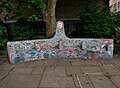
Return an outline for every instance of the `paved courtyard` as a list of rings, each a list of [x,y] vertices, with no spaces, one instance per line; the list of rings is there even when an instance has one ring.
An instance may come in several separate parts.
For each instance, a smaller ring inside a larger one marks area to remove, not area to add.
[[[92,60],[73,59],[61,58],[63,59],[47,59],[29,62],[22,63],[18,64],[10,64],[8,60],[2,61],[0,61],[0,88],[120,88],[120,56],[117,56],[117,55],[110,61]]]

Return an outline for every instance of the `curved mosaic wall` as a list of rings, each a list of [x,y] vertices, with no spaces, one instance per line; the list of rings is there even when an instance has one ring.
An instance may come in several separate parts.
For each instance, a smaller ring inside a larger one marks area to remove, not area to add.
[[[60,21],[57,22],[56,33],[54,37],[50,39],[46,39],[30,40],[22,41],[8,42],[7,45],[8,53],[10,62],[13,63],[19,63],[21,62],[35,60],[49,58],[47,59],[54,58],[73,58],[96,59],[108,59],[108,60],[112,59],[113,55],[113,39],[91,39],[81,38],[83,39],[75,38],[70,38],[66,37],[64,29],[64,23]]]

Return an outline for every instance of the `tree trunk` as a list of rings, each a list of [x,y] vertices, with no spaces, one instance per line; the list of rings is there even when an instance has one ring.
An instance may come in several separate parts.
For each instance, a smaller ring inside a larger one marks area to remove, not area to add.
[[[56,26],[56,21],[55,12],[57,0],[47,0],[47,4],[45,9],[43,13],[43,17],[45,22],[46,22],[46,35],[48,36],[52,36],[54,34]]]

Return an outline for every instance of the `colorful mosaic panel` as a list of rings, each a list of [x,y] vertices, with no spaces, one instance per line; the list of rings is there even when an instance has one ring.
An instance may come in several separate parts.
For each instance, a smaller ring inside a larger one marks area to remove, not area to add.
[[[8,42],[7,45],[8,52],[9,58],[11,63],[17,63],[29,61],[34,60],[42,59],[49,58],[47,59],[54,58],[77,58],[82,59],[80,58],[87,59],[105,59],[109,60],[112,59],[113,55],[113,39],[88,39],[82,38],[84,39],[74,38],[70,38],[66,37],[64,30],[64,26],[63,22],[59,21],[57,23],[56,32],[55,36],[53,38],[49,39],[30,40],[22,41]]]

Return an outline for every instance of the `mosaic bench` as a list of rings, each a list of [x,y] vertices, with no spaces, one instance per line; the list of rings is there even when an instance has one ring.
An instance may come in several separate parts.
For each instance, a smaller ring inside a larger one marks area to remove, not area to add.
[[[57,22],[56,32],[54,37],[50,39],[46,39],[30,40],[22,41],[8,42],[7,45],[9,59],[11,63],[19,63],[34,60],[42,59],[49,58],[47,59],[54,58],[75,58],[92,59],[105,59],[109,60],[112,59],[113,55],[113,39],[99,39],[75,38],[70,38],[66,37],[64,30],[64,23],[60,21]]]

